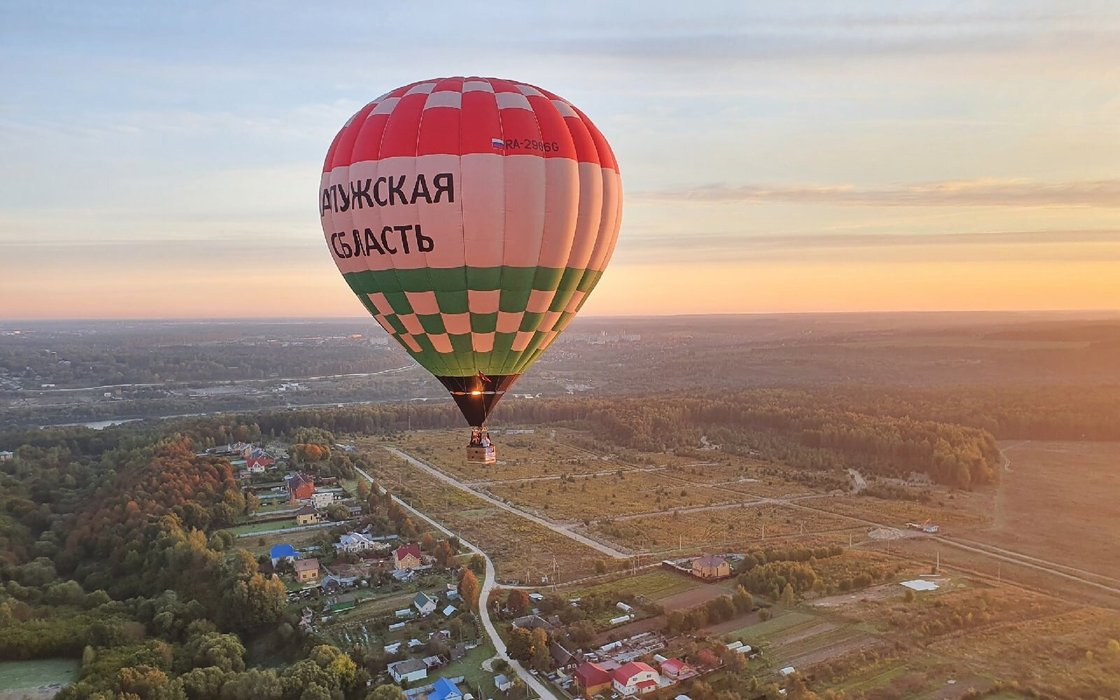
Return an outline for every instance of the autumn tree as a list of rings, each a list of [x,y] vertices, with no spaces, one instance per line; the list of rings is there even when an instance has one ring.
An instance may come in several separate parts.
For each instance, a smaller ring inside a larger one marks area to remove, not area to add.
[[[528,594],[523,589],[510,589],[507,594],[505,604],[510,613],[516,616],[523,616],[528,612],[530,600]]]
[[[510,630],[510,635],[507,647],[507,653],[513,658],[522,662],[529,662],[533,657],[533,639],[532,634],[529,630],[522,628],[514,628]]]
[[[454,556],[454,553],[451,547],[446,540],[442,540],[436,545],[435,552],[435,558],[439,566],[445,568],[449,566]]]
[[[542,673],[547,671],[551,666],[552,661],[548,634],[544,629],[539,627],[532,630],[531,635],[531,655],[529,662],[532,668]]]
[[[741,614],[749,612],[754,608],[753,596],[741,585],[736,587],[732,597],[732,601],[737,613]]]
[[[463,600],[473,609],[477,610],[479,602],[479,596],[481,591],[481,587],[475,574],[471,569],[465,568],[461,575],[458,588],[459,593]]]
[[[485,575],[485,561],[482,556],[476,553],[472,555],[467,565],[469,569],[479,576]]]
[[[787,583],[783,589],[779,599],[782,604],[788,606],[793,606],[796,602],[796,595],[792,583]]]
[[[366,700],[405,700],[405,695],[403,690],[400,686],[393,684],[382,684],[369,691],[366,696]]]

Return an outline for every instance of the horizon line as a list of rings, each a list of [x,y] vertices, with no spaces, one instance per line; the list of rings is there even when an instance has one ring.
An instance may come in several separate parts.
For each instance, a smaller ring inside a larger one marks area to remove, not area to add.
[[[761,311],[704,312],[660,314],[648,313],[608,314],[591,314],[578,317],[572,321],[599,319],[687,318],[753,316],[837,316],[870,315],[886,316],[893,315],[970,315],[1010,314],[1033,315],[1083,314],[1120,315],[1120,307],[1107,309],[1089,308],[1044,309],[937,309],[849,310]],[[257,322],[320,322],[343,321],[373,321],[372,316],[352,315],[326,316],[227,316],[139,317],[74,317],[0,318],[0,324],[7,325],[23,323],[135,322],[219,323],[252,321]]]

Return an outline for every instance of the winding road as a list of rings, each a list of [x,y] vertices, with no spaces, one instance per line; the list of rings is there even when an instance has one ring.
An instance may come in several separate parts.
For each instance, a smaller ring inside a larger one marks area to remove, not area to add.
[[[508,654],[506,646],[491,619],[487,603],[489,595],[496,583],[496,571],[493,563],[489,556],[477,546],[465,540],[460,536],[399,498],[391,495],[392,500],[406,510],[448,536],[457,538],[463,547],[482,557],[485,563],[485,573],[480,592],[478,607],[478,615],[485,631],[496,651],[498,657],[506,661],[519,678],[543,700],[559,700],[555,693]],[[355,467],[356,471],[373,485],[374,479],[362,469]],[[383,488],[378,488],[383,495],[388,492]]]

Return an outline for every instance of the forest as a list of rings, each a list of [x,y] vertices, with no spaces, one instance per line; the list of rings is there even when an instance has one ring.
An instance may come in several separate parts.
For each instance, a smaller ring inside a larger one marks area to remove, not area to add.
[[[99,433],[81,429],[27,432],[13,459],[0,464],[0,535],[4,557],[0,564],[0,657],[10,659],[65,657],[82,659],[80,679],[57,696],[65,700],[84,698],[204,699],[271,698],[275,700],[365,698],[369,673],[345,652],[299,631],[288,610],[284,583],[260,573],[257,559],[223,529],[250,506],[225,460],[195,455],[195,448],[226,436],[260,437],[255,427],[213,420],[190,431],[127,428]]]

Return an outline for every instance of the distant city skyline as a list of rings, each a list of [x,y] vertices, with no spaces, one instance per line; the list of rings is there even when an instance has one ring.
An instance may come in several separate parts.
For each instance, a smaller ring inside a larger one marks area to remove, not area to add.
[[[364,313],[334,267],[318,226],[317,191],[322,159],[335,132],[360,105],[396,86],[441,75],[496,75],[541,85],[580,105],[610,140],[621,166],[626,202],[619,248],[583,315],[861,311],[1119,309],[1120,284],[1120,5],[1106,2],[938,2],[901,6],[864,2],[694,6],[660,3],[487,4],[486,10],[401,3],[329,8],[293,3],[39,3],[0,1],[0,319],[89,318],[355,317]]]

